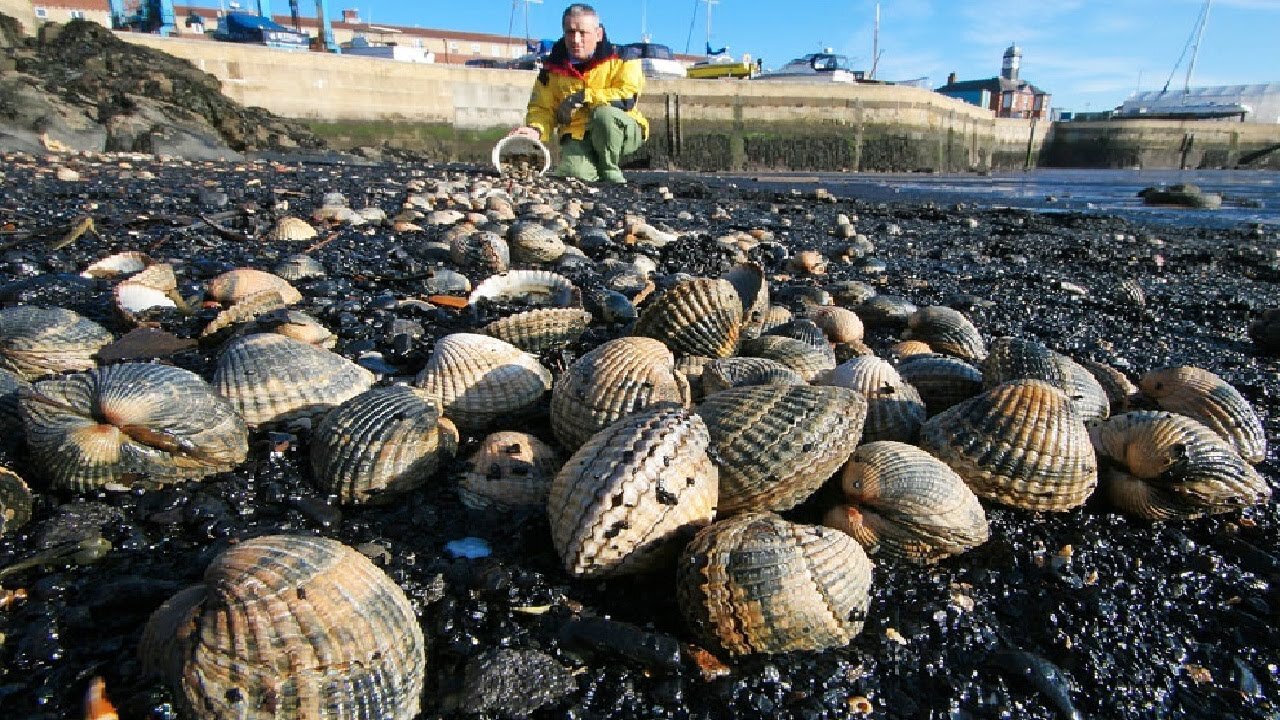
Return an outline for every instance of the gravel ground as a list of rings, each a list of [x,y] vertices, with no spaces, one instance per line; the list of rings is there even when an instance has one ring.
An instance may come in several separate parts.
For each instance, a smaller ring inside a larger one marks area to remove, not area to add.
[[[562,571],[541,512],[488,515],[465,509],[456,491],[460,459],[398,505],[339,509],[312,487],[305,431],[251,433],[249,459],[235,471],[164,489],[73,494],[49,491],[16,442],[2,456],[37,492],[35,514],[27,525],[0,540],[0,567],[99,533],[112,550],[98,559],[61,557],[0,575],[0,718],[79,718],[86,686],[98,675],[124,718],[176,718],[174,697],[160,682],[142,676],[135,652],[145,619],[168,596],[199,579],[210,559],[237,539],[278,532],[325,535],[365,551],[403,588],[420,614],[430,658],[422,716],[644,717],[913,718],[1280,718],[1280,514],[1273,505],[1203,519],[1154,523],[1126,518],[1097,498],[1071,512],[1048,515],[987,505],[992,538],[978,549],[927,568],[877,561],[867,626],[846,649],[743,659],[722,667],[693,645],[676,607],[672,573],[609,581],[575,581]],[[1280,417],[1280,364],[1254,347],[1246,328],[1263,310],[1280,306],[1280,239],[1273,230],[1147,227],[1112,218],[859,201],[820,192],[709,188],[695,178],[670,178],[668,199],[653,181],[594,193],[545,180],[538,186],[578,194],[617,238],[584,248],[594,262],[562,271],[586,291],[601,285],[600,261],[634,252],[619,239],[625,212],[681,233],[681,241],[653,251],[660,288],[677,274],[718,275],[735,261],[714,239],[733,230],[769,230],[774,239],[751,252],[772,273],[775,301],[798,311],[813,289],[853,279],[921,306],[943,304],[965,311],[987,339],[1005,335],[1033,338],[1067,355],[1109,363],[1134,378],[1155,367],[1186,364],[1207,368],[1231,382],[1257,409],[1273,446]],[[367,167],[159,162],[146,157],[8,158],[0,204],[0,302],[68,306],[122,335],[131,328],[110,310],[110,284],[77,276],[91,260],[122,250],[142,250],[175,266],[184,295],[196,294],[210,277],[239,265],[263,268],[310,245],[329,276],[298,282],[303,309],[338,334],[337,352],[401,377],[420,370],[437,337],[483,324],[507,308],[458,311],[417,302],[432,267],[449,260],[438,244],[443,228],[397,232],[386,226],[322,229],[321,242],[277,243],[263,237],[278,213],[309,215],[325,192],[342,192],[353,206],[399,211],[409,180],[498,181],[480,168],[400,165]],[[583,352],[627,331],[623,325],[596,322],[579,343],[541,358],[557,374]],[[800,249],[822,249],[833,260],[826,277],[791,277],[785,259]],[[147,320],[181,338],[195,337],[212,312],[157,314]],[[848,242],[832,235],[841,212],[875,245],[871,257],[840,259]],[[214,349],[202,346],[173,355],[169,361],[211,378]],[[456,557],[444,546],[467,536],[489,541],[488,557]],[[833,499],[826,489],[786,516],[814,523]],[[57,249],[69,223],[87,212],[98,229]],[[882,356],[900,329],[869,327],[867,343]],[[537,416],[497,428],[529,431],[555,441]],[[1274,490],[1280,477],[1273,451],[1258,468]],[[79,182],[56,180],[58,164],[79,170]],[[464,435],[459,457],[465,459],[480,437]]]

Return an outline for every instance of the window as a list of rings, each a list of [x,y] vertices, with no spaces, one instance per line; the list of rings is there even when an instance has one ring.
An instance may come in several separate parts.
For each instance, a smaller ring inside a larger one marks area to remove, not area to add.
[[[512,58],[519,58],[524,54],[524,50],[518,46],[511,46],[510,49]]]
[[[453,41],[448,41],[448,51],[451,53],[457,53],[459,50],[459,46],[457,42]]]
[[[48,17],[48,12],[46,8],[42,7],[35,7],[34,10],[35,17],[45,19]]]
[[[495,57],[502,57],[504,54],[501,46],[496,44],[491,45],[491,50],[490,54]]]
[[[1003,108],[1007,110],[1012,109],[1013,97],[1013,93],[1003,93]]]
[[[70,17],[73,19],[85,19],[86,15],[84,10],[70,10]]]
[[[478,43],[471,43],[471,53],[477,55],[481,53],[481,45]]]

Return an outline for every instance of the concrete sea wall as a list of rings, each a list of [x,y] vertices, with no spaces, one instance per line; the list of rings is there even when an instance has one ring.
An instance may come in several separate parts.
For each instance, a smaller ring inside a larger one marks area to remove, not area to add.
[[[883,85],[830,85],[745,81],[650,80],[640,104],[651,123],[650,140],[635,161],[650,167],[710,171],[792,170],[813,171],[979,171],[1019,169],[1040,165],[1088,167],[1280,167],[1280,125],[1140,120],[1065,124],[994,118],[989,111],[918,88]],[[484,161],[494,140],[521,122],[534,72],[401,63],[383,59],[281,51],[252,46],[124,33],[120,37],[183,57],[221,80],[226,95],[245,105],[260,106],[282,116],[304,120],[337,148],[386,145],[419,151],[439,160]]]

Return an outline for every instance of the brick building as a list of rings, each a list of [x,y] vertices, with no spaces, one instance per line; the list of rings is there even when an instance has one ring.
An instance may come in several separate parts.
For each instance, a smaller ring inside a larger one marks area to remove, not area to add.
[[[999,117],[1049,119],[1051,94],[1019,78],[1022,50],[1015,45],[1011,45],[1004,53],[1001,76],[978,80],[957,81],[955,73],[950,74],[946,85],[936,89],[938,93],[989,109]]]

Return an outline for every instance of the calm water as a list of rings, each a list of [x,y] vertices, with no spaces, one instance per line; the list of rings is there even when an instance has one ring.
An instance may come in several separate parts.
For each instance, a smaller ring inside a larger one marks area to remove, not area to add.
[[[720,176],[723,182],[732,182],[741,187],[764,186],[773,188],[822,186],[834,193],[874,200],[973,204],[984,207],[1015,207],[1051,212],[1065,211],[1119,215],[1135,221],[1218,227],[1229,227],[1256,222],[1280,227],[1280,173],[1268,171],[1217,170],[1213,171],[1043,169],[986,176],[968,175],[805,173],[744,174]],[[1220,210],[1203,210],[1145,207],[1136,194],[1147,186],[1182,182],[1196,184],[1206,191],[1221,193],[1225,200]]]

